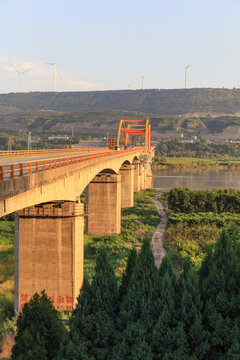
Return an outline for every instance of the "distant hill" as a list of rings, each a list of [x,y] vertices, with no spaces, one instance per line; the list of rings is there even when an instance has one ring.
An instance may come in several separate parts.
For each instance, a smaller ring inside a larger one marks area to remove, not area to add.
[[[240,89],[177,89],[175,90],[127,90],[53,93],[54,92],[42,92],[22,93],[0,94],[0,133],[15,133],[21,131],[25,132],[30,131],[34,134],[46,135],[52,133],[71,134],[73,130],[76,135],[116,135],[119,119],[150,119],[154,136],[163,136],[178,137],[182,133],[186,136],[195,135],[210,138],[240,138]]]
[[[162,90],[151,89],[145,90],[125,90],[103,91],[75,92],[63,92],[59,93],[47,92],[18,93],[0,94],[0,106],[16,107],[21,109],[48,110],[77,112],[83,110],[122,110],[137,111],[146,113],[168,115],[177,115],[201,113],[208,114],[229,114],[240,113],[240,89],[215,89],[207,88],[205,89],[184,89]]]

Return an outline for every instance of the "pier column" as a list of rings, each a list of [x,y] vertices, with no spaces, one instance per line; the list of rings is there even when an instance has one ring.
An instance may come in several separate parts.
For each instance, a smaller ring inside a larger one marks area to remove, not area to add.
[[[16,220],[15,241],[15,313],[18,313],[26,302],[30,300],[34,293],[45,290],[57,310],[72,310],[76,303],[76,299],[79,294],[83,279],[84,237],[84,211],[83,204],[78,204],[74,202],[66,202],[64,203],[50,203],[38,205],[21,210]]]
[[[134,206],[134,165],[127,164],[123,164],[119,172],[121,176],[121,207],[124,208],[130,207]]]
[[[87,202],[88,206],[87,229],[88,234],[105,235],[120,234],[121,230],[121,176],[118,174],[112,174],[100,173],[90,182],[87,188]]]
[[[153,187],[153,176],[151,167],[149,166],[146,170],[146,189],[152,189]]]
[[[144,166],[145,165],[140,165],[140,189],[142,190],[146,189],[146,170]]]
[[[135,160],[133,164],[134,170],[134,192],[138,192],[140,189],[140,173],[139,175],[140,169],[140,161],[136,160],[136,162]]]

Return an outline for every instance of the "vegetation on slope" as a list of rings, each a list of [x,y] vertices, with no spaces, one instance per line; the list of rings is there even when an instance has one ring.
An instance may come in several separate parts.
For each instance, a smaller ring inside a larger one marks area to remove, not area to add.
[[[36,134],[45,133],[63,133],[70,134],[73,127],[76,134],[87,134],[92,135],[110,133],[115,136],[119,120],[123,118],[140,119],[148,118],[151,122],[154,135],[177,136],[181,131],[186,135],[194,135],[222,133],[229,126],[240,126],[239,108],[240,102],[240,90],[216,89],[178,89],[174,90],[127,90],[55,93],[45,92],[0,94],[0,131],[11,133],[15,130],[30,131]],[[236,131],[230,132],[227,137],[235,136]]]
[[[209,114],[210,113],[235,113],[239,111],[240,101],[240,89],[211,89],[213,88],[199,89],[183,89],[161,90],[156,89],[140,90],[125,90],[103,91],[75,92],[56,93],[46,92],[18,93],[4,94],[0,95],[0,106],[18,107],[22,109],[33,109],[37,110],[41,109],[67,111],[91,110],[93,109],[124,110],[137,111],[156,114],[176,114],[197,113],[197,112]]]

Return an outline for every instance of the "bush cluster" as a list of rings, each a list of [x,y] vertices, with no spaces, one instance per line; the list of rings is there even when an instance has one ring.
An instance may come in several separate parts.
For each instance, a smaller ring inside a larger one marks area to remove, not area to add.
[[[171,189],[168,195],[168,206],[170,210],[176,213],[197,213],[202,212],[223,213],[227,212],[236,213],[240,213],[240,191],[231,189],[205,190],[191,190],[188,188],[178,188],[174,187],[176,188]]]

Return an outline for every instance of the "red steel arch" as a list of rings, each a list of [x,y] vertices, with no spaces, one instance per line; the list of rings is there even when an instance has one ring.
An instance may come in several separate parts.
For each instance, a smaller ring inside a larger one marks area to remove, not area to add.
[[[119,146],[120,141],[121,133],[123,133],[124,141],[124,146],[127,147],[128,145],[128,138],[130,135],[130,145],[132,145],[132,136],[135,135],[143,135],[145,138],[145,150],[150,150],[151,148],[151,125],[149,124],[149,120],[129,120],[125,119],[127,120],[121,120],[119,125],[118,132],[117,142],[117,146]]]

